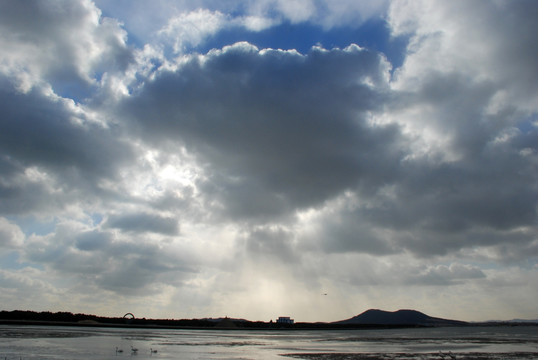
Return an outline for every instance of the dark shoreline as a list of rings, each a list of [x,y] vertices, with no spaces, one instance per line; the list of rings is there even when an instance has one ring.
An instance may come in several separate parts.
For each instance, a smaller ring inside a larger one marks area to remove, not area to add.
[[[445,326],[430,326],[408,325],[364,325],[342,326],[327,324],[321,324],[299,323],[294,326],[277,326],[270,324],[266,326],[259,325],[255,326],[251,326],[243,324],[234,326],[218,326],[218,323],[206,326],[196,325],[175,325],[141,324],[86,322],[50,321],[26,320],[12,320],[0,319],[0,325],[31,326],[79,327],[123,328],[154,329],[174,329],[197,330],[276,330],[294,331],[295,330],[374,330],[393,329],[432,328],[447,327]],[[534,326],[538,327],[538,324],[530,323],[497,323],[493,324],[485,323],[477,323],[473,324],[449,327],[474,327],[521,326],[523,327]]]
[[[0,325],[64,326],[85,327],[134,328],[159,329],[195,329],[206,330],[210,329],[237,330],[342,330],[351,329],[364,330],[387,329],[428,328],[451,327],[468,327],[517,326],[538,326],[538,323],[520,322],[487,322],[471,323],[460,321],[444,321],[436,323],[378,324],[330,323],[319,322],[311,323],[307,322],[287,323],[252,321],[241,319],[222,318],[214,319],[156,319],[136,318],[128,312],[124,317],[106,317],[84,314],[75,314],[67,312],[40,312],[15,310],[17,311],[0,311]]]
[[[265,326],[260,324],[253,325],[245,323],[235,324],[232,326],[219,326],[219,323],[212,323],[206,326],[200,325],[165,325],[146,323],[148,324],[136,323],[112,323],[90,322],[49,321],[29,320],[10,320],[0,319],[0,325],[15,325],[38,326],[50,326],[97,327],[124,328],[143,328],[166,329],[195,329],[206,330],[210,329],[219,330],[310,330],[331,330],[354,329],[387,329],[410,328],[431,328],[431,326],[407,325],[339,325],[312,323],[299,323],[284,326],[277,324],[266,323]]]

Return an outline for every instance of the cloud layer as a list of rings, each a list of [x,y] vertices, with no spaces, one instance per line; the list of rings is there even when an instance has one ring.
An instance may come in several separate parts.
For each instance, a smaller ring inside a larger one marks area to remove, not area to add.
[[[435,316],[480,320],[499,317],[535,317],[537,254],[538,148],[536,66],[536,5],[533,1],[425,3],[397,1],[370,7],[364,2],[229,2],[226,6],[207,3],[196,9],[186,4],[161,1],[169,13],[137,4],[127,10],[89,1],[7,2],[0,4],[0,122],[0,301],[9,309],[61,310],[116,315],[129,311],[148,317],[194,317],[230,315],[264,321],[287,313],[302,321],[339,320],[371,307],[391,309],[416,308]],[[393,36],[407,39],[403,64],[395,69],[385,54],[354,44],[341,48],[317,46],[304,53],[291,49],[260,48],[247,42],[226,43],[208,52],[198,52],[198,46],[224,31],[256,33],[286,22],[323,29],[352,27],[382,17]],[[136,11],[146,11],[153,24],[141,22]]]

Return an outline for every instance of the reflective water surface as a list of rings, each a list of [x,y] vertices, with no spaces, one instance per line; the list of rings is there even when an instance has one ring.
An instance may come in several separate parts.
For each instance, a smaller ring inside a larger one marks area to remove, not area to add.
[[[138,359],[164,360],[169,359],[325,359],[538,359],[538,327],[532,326],[502,327],[465,327],[418,329],[372,330],[293,330],[194,330],[115,328],[57,327],[37,326],[5,326],[0,326],[0,360],[61,359]]]

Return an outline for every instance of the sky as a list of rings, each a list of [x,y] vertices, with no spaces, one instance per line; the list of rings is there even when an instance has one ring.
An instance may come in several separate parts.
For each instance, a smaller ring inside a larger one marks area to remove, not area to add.
[[[3,310],[62,311],[110,316],[132,313],[137,317],[185,319],[224,316],[266,321],[287,315],[298,321],[339,321],[373,308],[386,310],[415,309],[432,316],[472,321],[538,318],[538,36],[538,2],[533,0],[455,1],[265,0],[98,0],[0,1],[0,302]]]

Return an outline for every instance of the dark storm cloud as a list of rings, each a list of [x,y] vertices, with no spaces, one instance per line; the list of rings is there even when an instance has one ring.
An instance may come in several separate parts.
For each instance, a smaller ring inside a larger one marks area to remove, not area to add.
[[[522,99],[537,99],[538,84],[534,79],[538,78],[538,69],[534,61],[538,56],[538,39],[534,35],[538,30],[538,24],[534,15],[538,10],[538,2],[531,0],[518,0],[514,1],[504,0],[492,6],[488,1],[472,2],[461,2],[467,9],[462,13],[467,20],[481,18],[487,20],[481,22],[480,27],[476,27],[478,36],[483,36],[493,48],[494,54],[487,59],[493,65],[491,69],[499,79],[502,86],[506,86]]]
[[[40,264],[48,269],[61,273],[69,273],[86,282],[88,286],[95,285],[117,292],[136,292],[151,284],[157,285],[162,283],[164,277],[171,273],[176,274],[176,281],[180,281],[187,274],[195,272],[197,260],[184,254],[179,254],[174,251],[162,251],[162,246],[145,238],[143,234],[131,234],[129,240],[123,239],[117,239],[118,235],[110,231],[94,230],[89,230],[76,223],[60,223],[52,234],[45,236],[34,236],[28,239],[26,245],[21,253],[25,260],[35,262]],[[165,281],[170,284],[170,279]]]
[[[414,276],[410,277],[407,281],[411,284],[438,286],[456,285],[471,280],[478,279],[482,279],[486,277],[482,270],[480,268],[467,265],[457,264],[453,264],[449,266],[441,265],[429,268],[422,271]]]
[[[245,43],[209,53],[203,60],[193,56],[174,71],[161,71],[153,81],[148,81],[141,91],[122,104],[121,109],[124,117],[138,127],[145,140],[156,146],[172,142],[182,144],[202,163],[208,163],[206,178],[198,184],[210,198],[219,200],[231,218],[278,215],[300,207],[315,206],[346,189],[358,186],[374,187],[392,178],[401,156],[401,136],[396,126],[371,126],[367,121],[368,112],[377,110],[384,98],[386,64],[378,54],[354,47],[344,50],[312,50],[308,55],[272,50],[260,51]]]
[[[396,253],[400,250],[388,239],[376,232],[376,227],[369,222],[365,221],[366,217],[359,212],[346,209],[320,218],[316,223],[318,230],[313,237],[319,242],[324,252],[331,253],[365,253],[377,255],[387,255]],[[303,239],[303,241],[308,241],[313,239]]]
[[[27,94],[21,94],[9,89],[1,88],[0,93],[0,108],[2,112],[1,133],[0,137],[3,154],[14,159],[19,159],[23,165],[39,165],[59,171],[73,169],[82,172],[87,176],[110,176],[114,171],[116,158],[121,158],[129,155],[128,148],[113,138],[113,133],[99,124],[81,119],[86,124],[78,124],[74,118],[78,115],[70,110],[61,99],[55,99],[44,96],[37,91],[32,91]]]
[[[106,227],[122,229],[123,231],[140,233],[149,232],[159,233],[169,235],[178,235],[179,229],[178,220],[172,217],[168,217],[142,212],[141,213],[137,213],[114,215],[109,216],[104,225]]]
[[[2,205],[0,209],[5,213],[22,213],[45,207],[62,207],[61,197],[83,190],[90,192],[82,194],[81,198],[92,192],[105,194],[98,186],[100,179],[114,179],[118,165],[132,159],[132,152],[129,146],[116,138],[114,131],[86,118],[84,113],[75,111],[73,104],[66,100],[46,95],[39,89],[35,88],[24,94],[13,89],[3,77],[0,82],[0,150],[2,154],[0,164],[6,171],[1,174],[0,193]],[[38,179],[34,179],[27,171],[33,167],[38,173]],[[63,189],[61,196],[51,194],[51,189]]]
[[[535,106],[530,105],[537,96],[536,82],[528,81],[536,71],[534,64],[538,40],[532,35],[537,25],[533,15],[536,2],[523,1],[490,3],[486,1],[441,3],[431,15],[419,4],[419,11],[398,12],[403,3],[395,2],[392,26],[413,29],[407,61],[395,74],[395,89],[390,104],[393,119],[411,128],[410,135],[420,142],[424,137],[429,148],[426,154],[415,154],[401,162],[397,180],[377,192],[360,192],[361,203],[338,213],[340,225],[325,237],[339,239],[338,234],[363,224],[362,230],[353,232],[352,241],[325,240],[323,245],[333,251],[362,250],[361,239],[369,239],[372,244],[390,244],[389,248],[426,257],[465,253],[477,247],[489,248],[494,253],[489,253],[495,261],[524,262],[533,253],[537,232],[538,174],[537,165],[538,145]],[[483,61],[472,61],[465,53],[484,57]],[[445,19],[442,23],[433,24],[439,18]],[[475,21],[477,17],[483,19],[478,25]],[[413,115],[404,114],[408,109]]]
[[[279,227],[264,227],[260,228],[256,228],[249,232],[246,238],[246,246],[249,253],[255,254],[257,258],[261,258],[265,257],[275,262],[291,262],[297,259],[293,245],[292,247],[294,234],[290,231]]]
[[[537,191],[535,185],[538,175],[531,159],[536,153],[536,131],[532,124],[523,132],[511,125],[522,114],[514,109],[492,114],[486,111],[496,93],[490,81],[470,81],[458,72],[434,73],[425,76],[414,92],[390,90],[386,81],[386,65],[378,54],[353,47],[328,51],[316,49],[305,55],[274,50],[259,50],[250,45],[242,43],[200,56],[187,57],[173,70],[161,70],[120,107],[123,116],[150,145],[166,149],[169,143],[184,146],[204,167],[205,175],[196,184],[206,202],[204,208],[212,214],[220,213],[234,220],[281,221],[284,227],[294,213],[311,207],[318,209],[347,190],[356,195],[357,204],[338,209],[318,221],[320,231],[314,236],[326,252],[360,252],[386,255],[406,251],[422,256],[440,255],[474,246],[493,246],[506,241],[509,236],[494,236],[498,231],[507,233],[522,226],[535,226]],[[374,124],[368,120],[389,108],[395,114],[409,107],[423,109],[424,118],[415,120],[442,134],[443,144],[435,151],[451,153],[455,160],[447,161],[437,155],[413,155],[413,142],[421,137],[420,133],[403,136],[399,126]],[[274,237],[255,232],[249,238],[247,250],[286,253],[297,234]],[[275,239],[275,248],[267,246],[270,238]],[[533,241],[528,235],[522,243]]]
[[[149,286],[170,285],[179,285],[183,280],[188,278],[198,271],[199,260],[188,251],[178,253],[161,243],[145,241],[143,235],[137,236],[129,241],[117,241],[111,244],[106,250],[107,264],[99,268],[99,272],[90,280],[97,285],[106,289],[122,293],[140,292]],[[93,254],[93,258],[98,258],[100,254]]]
[[[191,276],[195,272],[193,269],[186,267],[182,264],[178,264],[178,259],[171,258],[161,253],[156,252],[144,255],[140,255],[135,257],[125,258],[102,269],[104,271],[94,278],[96,284],[105,289],[124,294],[131,294],[137,292],[142,292],[149,287],[163,284],[163,278],[166,279],[164,284],[178,286],[185,279]],[[166,278],[169,273],[173,274],[172,279]]]
[[[387,254],[407,250],[417,255],[427,257],[446,254],[477,247],[501,247],[505,244],[512,244],[510,253],[504,253],[508,261],[525,260],[524,251],[514,251],[513,247],[526,249],[536,240],[536,209],[538,198],[538,190],[535,185],[538,181],[538,171],[536,167],[537,142],[528,141],[535,137],[533,130],[525,134],[514,130],[513,138],[501,143],[488,142],[474,145],[474,153],[459,160],[446,163],[423,158],[401,162],[398,180],[375,192],[359,192],[357,203],[331,213],[319,219],[320,230],[316,235],[324,248],[331,252],[365,252],[373,254]]]
[[[64,205],[56,199],[50,196],[49,190],[45,184],[39,183],[35,183],[26,179],[14,178],[8,178],[4,176],[0,176],[3,180],[0,186],[0,212],[3,214],[24,214],[33,211],[39,212],[53,208],[59,209]]]
[[[79,250],[88,251],[93,251],[106,248],[110,245],[112,238],[110,233],[103,232],[96,230],[80,232],[76,238],[74,246]]]
[[[461,248],[477,246],[490,246],[518,240],[523,244],[533,241],[536,231],[536,209],[538,198],[536,158],[538,151],[538,130],[526,113],[511,106],[498,112],[492,112],[487,109],[494,100],[497,90],[491,82],[469,81],[460,74],[450,72],[441,75],[426,76],[421,86],[411,99],[405,93],[399,101],[408,101],[411,106],[422,107],[426,116],[416,121],[439,133],[439,138],[445,143],[434,149],[439,155],[409,159],[402,163],[398,180],[391,189],[390,196],[377,197],[377,205],[360,210],[361,217],[371,220],[372,225],[396,230],[402,246],[422,255],[443,254]],[[526,227],[528,232],[527,236],[519,236],[518,229]],[[443,151],[453,159],[443,160]]]
[[[466,230],[475,226],[485,226],[493,229],[504,230],[533,223],[536,216],[535,209],[538,193],[533,184],[538,176],[533,164],[520,155],[517,147],[513,149],[509,144],[502,147],[502,151],[493,151],[489,154],[485,148],[481,155],[471,161],[455,162],[448,164],[407,163],[405,174],[394,189],[397,201],[386,200],[378,206],[363,210],[361,215],[380,225],[397,229],[411,228],[419,225],[423,228],[441,233]]]

